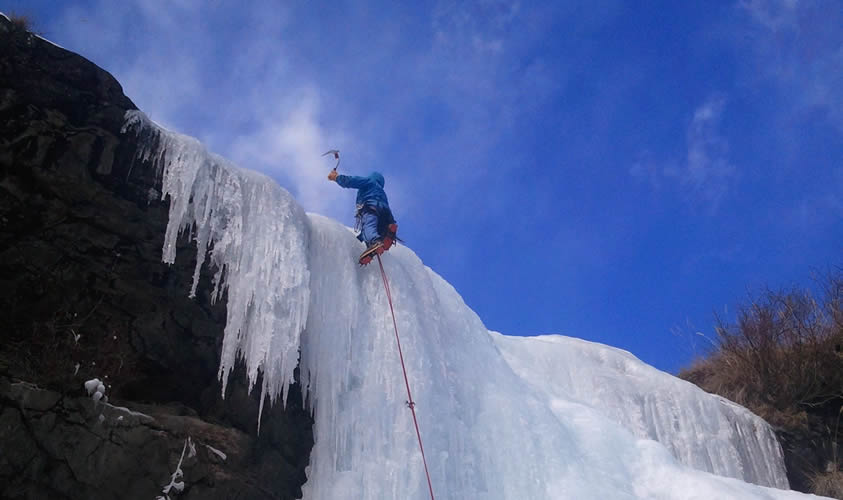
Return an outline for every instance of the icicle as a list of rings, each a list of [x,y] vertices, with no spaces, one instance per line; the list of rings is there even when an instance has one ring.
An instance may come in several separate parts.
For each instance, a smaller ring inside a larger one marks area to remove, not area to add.
[[[227,316],[219,372],[224,395],[229,375],[238,357],[245,359],[250,391],[261,372],[264,378],[261,398],[269,397],[271,403],[279,394],[286,404],[286,388],[293,380],[293,371],[297,364],[300,335],[304,328],[308,312],[310,276],[307,265],[308,219],[290,194],[266,176],[238,168],[219,156],[210,153],[195,139],[165,130],[152,122],[140,111],[128,111],[123,130],[143,137],[139,159],[150,162],[162,172],[162,198],[170,200],[169,215],[161,259],[171,264],[175,261],[178,237],[187,232],[196,244],[197,254],[190,296],[195,296],[205,261],[214,270],[212,300],[217,300],[224,291],[228,293]]]

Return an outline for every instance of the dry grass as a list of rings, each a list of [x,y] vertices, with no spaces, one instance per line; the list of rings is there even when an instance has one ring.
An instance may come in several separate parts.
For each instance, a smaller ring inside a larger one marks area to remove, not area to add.
[[[814,494],[839,499],[843,499],[843,471],[836,470],[814,474],[810,479],[811,490]]]
[[[14,31],[23,33],[26,32],[32,32],[33,28],[33,24],[31,16],[24,14],[12,12],[8,16],[12,24]]]
[[[831,441],[832,458],[828,464],[825,471],[817,471],[809,475],[809,482],[812,493],[823,496],[839,499],[843,499],[843,471],[840,470],[840,457],[838,453],[838,444],[837,440],[838,436],[841,418],[843,418],[843,407],[839,409],[833,437]]]
[[[739,309],[736,322],[728,324],[718,320],[717,341],[709,355],[681,372],[680,376],[711,392],[719,394],[750,408],[777,425],[787,427],[801,424],[803,411],[830,411],[836,413],[843,399],[843,307],[843,278],[836,276],[829,279],[822,300],[818,300],[805,290],[768,291],[760,298]]]
[[[29,31],[32,24],[29,16],[12,14],[10,15],[10,19],[13,25],[18,29],[24,31]]]
[[[843,273],[839,272],[825,279],[820,299],[807,290],[767,291],[739,309],[736,320],[731,324],[718,319],[717,338],[707,355],[680,372],[679,376],[712,393],[718,394],[749,408],[776,428],[797,435],[803,434],[818,418],[826,422],[827,436],[821,438],[832,450],[823,469],[808,474],[812,493],[843,499],[843,474],[840,470],[837,453],[839,424],[843,409]]]

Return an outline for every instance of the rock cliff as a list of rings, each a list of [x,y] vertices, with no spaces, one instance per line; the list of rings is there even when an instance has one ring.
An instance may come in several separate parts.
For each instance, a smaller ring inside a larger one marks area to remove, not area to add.
[[[264,408],[260,436],[257,432],[258,398],[248,393],[244,376],[235,369],[223,400],[217,374],[225,316],[225,300],[212,304],[206,278],[195,299],[188,299],[195,252],[187,238],[181,242],[175,266],[160,262],[168,204],[161,200],[159,173],[136,159],[137,137],[120,134],[126,110],[137,109],[112,76],[86,59],[21,29],[0,15],[0,308],[3,312],[0,340],[0,498],[155,498],[170,481],[181,457],[185,489],[178,498],[298,498],[312,444],[311,417],[302,407],[300,388],[293,387],[286,407]],[[106,383],[109,403],[96,402],[86,395],[82,383],[96,376]],[[189,437],[195,453],[182,453]]]

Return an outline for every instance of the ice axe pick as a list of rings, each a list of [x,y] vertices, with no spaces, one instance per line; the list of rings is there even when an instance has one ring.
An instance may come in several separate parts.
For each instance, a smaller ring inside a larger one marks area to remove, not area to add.
[[[340,162],[339,150],[333,149],[326,152],[322,155],[323,157],[332,154],[333,156],[336,160],[336,164],[332,170],[336,171],[338,166],[339,166]]]

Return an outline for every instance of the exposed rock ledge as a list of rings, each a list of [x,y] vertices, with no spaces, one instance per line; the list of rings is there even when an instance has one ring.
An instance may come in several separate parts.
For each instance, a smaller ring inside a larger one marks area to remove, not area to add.
[[[186,407],[132,404],[127,408],[93,401],[90,397],[69,397],[25,383],[2,378],[0,382],[0,442],[4,451],[0,456],[0,478],[5,484],[1,492],[4,498],[20,498],[153,499],[162,494],[163,486],[169,484],[184,451],[181,467],[184,487],[178,499],[248,498],[253,499],[278,498],[278,494],[271,491],[273,471],[256,463],[256,440],[242,431],[202,421]],[[263,454],[263,463],[284,460]],[[189,437],[191,446],[185,447]]]

